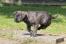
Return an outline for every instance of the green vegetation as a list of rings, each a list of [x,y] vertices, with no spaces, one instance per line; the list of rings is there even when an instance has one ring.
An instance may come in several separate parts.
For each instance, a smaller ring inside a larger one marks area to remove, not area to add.
[[[40,5],[20,5],[22,6],[12,5],[5,4],[1,7],[0,8],[0,29],[14,29],[18,28],[19,29],[25,29],[26,27],[25,23],[23,22],[19,23],[15,23],[14,20],[14,15],[11,14],[15,11],[21,10],[24,11],[32,10],[33,11],[38,11],[36,10],[41,11],[48,11],[49,14],[54,15],[58,15],[58,17],[56,19],[52,20],[52,24],[45,30],[44,31],[52,33],[66,33],[66,6],[54,6]]]

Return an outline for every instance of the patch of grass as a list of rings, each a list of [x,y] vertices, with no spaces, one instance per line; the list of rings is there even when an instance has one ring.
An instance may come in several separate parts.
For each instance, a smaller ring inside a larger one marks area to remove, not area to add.
[[[52,21],[51,25],[45,30],[45,32],[53,34],[65,34],[66,32],[66,17],[63,15],[59,15],[57,19],[53,20]]]
[[[27,25],[23,22],[19,23],[15,23],[14,20],[14,18],[6,18],[6,16],[4,16],[0,15],[0,29],[25,29],[27,27],[24,25]]]

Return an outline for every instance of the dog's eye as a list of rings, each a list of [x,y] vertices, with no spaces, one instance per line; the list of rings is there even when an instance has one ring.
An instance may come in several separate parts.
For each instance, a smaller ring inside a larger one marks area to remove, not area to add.
[[[16,15],[16,17],[19,17],[21,15]]]

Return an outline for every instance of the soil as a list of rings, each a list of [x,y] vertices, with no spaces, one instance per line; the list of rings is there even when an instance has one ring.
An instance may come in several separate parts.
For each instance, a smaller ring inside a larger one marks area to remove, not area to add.
[[[30,34],[27,31],[22,31],[22,30],[15,29],[15,30],[9,30],[7,29],[6,31],[4,28],[3,30],[0,30],[0,44],[29,44],[30,43],[30,44],[45,44],[41,42],[36,42],[37,41],[31,40],[29,39],[29,40],[27,40],[29,36],[30,37]],[[62,35],[64,37],[64,42],[58,43],[58,44],[66,44],[66,35],[65,34]],[[38,36],[46,36],[42,34],[37,34]],[[7,37],[7,35],[9,35],[10,38]],[[22,37],[27,37],[27,39]],[[24,34],[25,36],[21,35]],[[49,35],[46,33],[46,35]],[[7,33],[7,35],[5,33]],[[10,36],[9,34],[11,34]],[[6,36],[5,38],[4,36]],[[39,32],[39,33],[41,33]],[[10,33],[8,34],[8,33]],[[45,33],[44,34],[45,34]],[[2,35],[1,34],[2,34]]]

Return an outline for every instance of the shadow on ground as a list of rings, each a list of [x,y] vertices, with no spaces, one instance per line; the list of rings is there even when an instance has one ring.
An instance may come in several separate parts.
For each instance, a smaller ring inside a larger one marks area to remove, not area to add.
[[[46,34],[35,34],[38,36],[46,36]],[[49,36],[60,36],[58,35],[57,35],[47,34]],[[22,35],[30,35],[30,33],[25,33]]]

